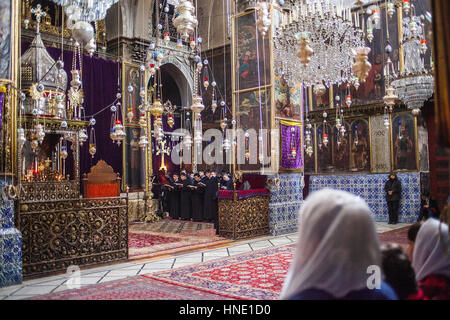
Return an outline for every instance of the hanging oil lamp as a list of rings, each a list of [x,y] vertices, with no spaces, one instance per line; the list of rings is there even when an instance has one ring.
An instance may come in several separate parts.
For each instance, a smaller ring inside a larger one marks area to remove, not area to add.
[[[94,158],[94,154],[95,156],[97,150],[96,149],[96,140],[95,131],[93,127],[92,126],[90,131],[89,146],[89,153],[91,154],[92,158]]]
[[[372,66],[370,62],[368,60],[368,54],[370,53],[371,49],[368,47],[359,47],[355,49],[352,49],[354,56],[354,63],[352,67],[353,72],[358,78],[361,83],[364,83],[370,71]]]

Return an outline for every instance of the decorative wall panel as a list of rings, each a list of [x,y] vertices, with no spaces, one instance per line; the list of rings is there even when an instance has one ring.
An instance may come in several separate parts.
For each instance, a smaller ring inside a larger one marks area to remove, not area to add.
[[[21,202],[20,207],[20,230],[23,236],[23,276],[41,275],[53,272],[66,270],[70,265],[84,266],[127,259],[128,253],[128,231],[127,198],[103,198],[101,199],[74,199],[62,201],[44,202]]]
[[[390,155],[391,157],[390,140],[390,133],[388,129],[384,126],[384,115],[370,117],[371,135],[371,149],[372,173],[386,173],[390,172],[391,168]]]
[[[8,286],[22,283],[22,237],[20,232],[14,228],[14,202],[6,197],[5,192],[5,180],[0,180],[0,259],[0,287]]]
[[[297,232],[298,220],[298,214],[303,201],[303,174],[279,174],[280,183],[278,187],[273,187],[271,191],[270,212],[270,231],[272,235],[278,235]]]
[[[387,180],[387,174],[370,174],[368,175],[351,175],[321,176],[310,176],[310,193],[324,188],[328,188],[346,191],[359,196],[365,200],[369,206],[376,221],[388,222],[388,213],[387,204],[385,198],[384,185]],[[420,173],[402,173],[397,175],[402,184],[402,191],[399,215],[399,222],[412,223],[416,221],[420,211]]]
[[[260,236],[269,234],[269,206],[270,196],[259,196],[248,198],[241,200],[237,200],[237,194],[235,193],[235,199],[219,199],[219,232],[220,236],[231,239],[239,239]]]

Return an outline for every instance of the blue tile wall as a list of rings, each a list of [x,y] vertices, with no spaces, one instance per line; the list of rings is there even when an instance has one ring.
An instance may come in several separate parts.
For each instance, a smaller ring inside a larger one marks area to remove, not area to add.
[[[3,191],[6,184],[6,180],[0,180],[0,287],[3,287],[22,283],[22,238],[21,234],[14,226],[14,202],[6,197]]]
[[[294,174],[287,174],[279,174],[280,184],[278,188],[273,187],[271,191],[271,198],[269,207],[270,209],[270,230],[272,235],[279,235],[289,233],[297,232],[298,219],[298,215],[303,199],[303,175],[298,173]]]
[[[388,211],[385,199],[384,185],[387,179],[387,174],[360,174],[356,175],[311,176],[309,193],[325,188],[329,188],[347,191],[363,198],[371,209],[376,221],[388,222]],[[397,175],[402,184],[402,193],[399,214],[399,222],[412,223],[416,221],[420,211],[420,173],[402,173]]]

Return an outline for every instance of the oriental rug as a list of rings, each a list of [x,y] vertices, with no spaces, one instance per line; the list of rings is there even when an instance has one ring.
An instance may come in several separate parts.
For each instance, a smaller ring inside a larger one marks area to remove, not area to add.
[[[268,300],[277,299],[281,291],[282,285],[293,257],[295,249],[295,245],[289,245],[280,247],[265,249],[194,265],[143,275],[146,277],[167,283],[210,293],[221,295],[238,299],[249,299]]]
[[[129,225],[129,259],[134,260],[146,258],[150,258],[161,255],[171,254],[203,248],[214,245],[229,243],[230,241],[216,235],[214,226],[211,233],[209,228],[202,226],[197,229],[192,226],[196,223],[179,222],[175,220],[172,220],[167,223],[159,223],[158,225],[146,223],[134,223]],[[207,232],[201,233],[202,230]]]
[[[381,233],[377,234],[379,235],[380,243],[383,244],[392,243],[396,243],[402,246],[403,249],[406,250],[408,246],[409,242],[407,236],[408,230],[410,226],[405,226],[407,227],[404,227]]]
[[[109,282],[102,284],[95,284],[76,290],[68,290],[29,298],[28,300],[222,300],[227,298],[222,295],[216,294],[175,285],[155,280],[141,276],[138,276]]]
[[[150,223],[130,223],[130,230],[150,231],[162,233],[172,233],[178,235],[207,236],[216,236],[216,230],[213,223],[198,222],[178,220],[172,219],[164,219],[156,222]]]

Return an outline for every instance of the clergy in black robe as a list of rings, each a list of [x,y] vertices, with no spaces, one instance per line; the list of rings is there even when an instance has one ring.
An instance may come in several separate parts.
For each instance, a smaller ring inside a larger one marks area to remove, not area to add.
[[[217,231],[218,219],[218,202],[217,198],[218,188],[218,179],[212,176],[210,171],[206,171],[206,178],[204,182],[206,186],[205,187],[204,200],[204,204],[203,213],[204,211],[203,219],[209,222],[213,222]]]
[[[166,170],[165,175],[160,178],[161,188],[161,197],[163,213],[163,216],[170,215],[170,201],[171,203],[170,194],[171,190],[170,185],[172,179]]]
[[[179,219],[180,217],[180,188],[176,185],[182,183],[179,179],[177,174],[173,174],[173,178],[171,179],[170,188],[170,197],[169,195],[170,203],[170,217],[173,219]]]
[[[187,173],[181,173],[181,181],[182,185],[180,189],[180,217],[184,220],[190,220],[191,218],[191,190],[189,186],[191,185],[191,184],[190,180],[186,174]]]
[[[194,177],[194,182],[192,186],[190,187],[192,191],[191,192],[192,215],[193,222],[194,221],[199,222],[203,220],[203,207],[205,188],[206,185],[202,182],[199,174],[195,174]]]
[[[225,174],[223,174],[220,184],[221,184],[221,189],[224,190],[232,190],[234,189],[233,185],[233,181],[232,180],[226,172]]]

